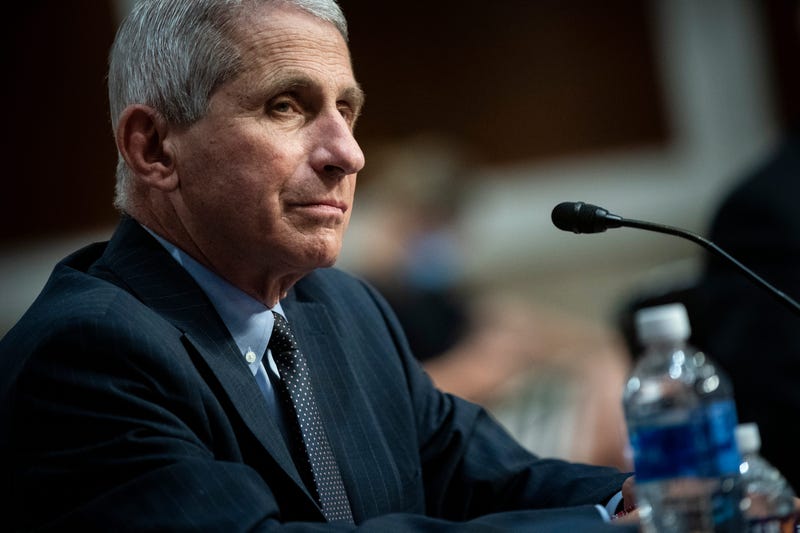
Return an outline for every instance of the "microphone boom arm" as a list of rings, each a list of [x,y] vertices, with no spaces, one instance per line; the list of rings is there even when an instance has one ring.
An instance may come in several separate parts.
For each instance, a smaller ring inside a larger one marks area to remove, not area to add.
[[[709,240],[688,231],[669,226],[632,219],[628,219],[620,217],[614,217],[614,227],[629,227],[667,234],[684,238],[702,246],[713,253],[737,266],[752,282],[765,288],[777,299],[800,316],[800,304],[792,299],[782,291],[774,287],[743,264]]]

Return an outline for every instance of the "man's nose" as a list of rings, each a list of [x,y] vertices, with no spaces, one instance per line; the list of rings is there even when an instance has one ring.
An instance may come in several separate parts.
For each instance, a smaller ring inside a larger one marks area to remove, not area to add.
[[[350,125],[337,110],[324,118],[319,129],[319,141],[312,156],[312,164],[319,173],[340,179],[345,176],[358,173],[363,167],[365,163],[365,157],[359,145],[354,136]]]

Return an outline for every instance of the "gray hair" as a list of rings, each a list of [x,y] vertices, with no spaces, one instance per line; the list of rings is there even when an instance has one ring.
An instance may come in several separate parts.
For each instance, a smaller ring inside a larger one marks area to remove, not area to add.
[[[246,9],[265,3],[281,3],[292,5],[334,25],[347,42],[348,37],[346,20],[336,0],[139,0],[120,27],[110,53],[108,84],[112,129],[116,131],[121,113],[130,104],[143,104],[155,108],[170,124],[189,125],[205,116],[211,94],[222,84],[238,75],[243,68],[232,30]],[[118,159],[114,205],[124,212],[129,206],[130,170],[120,154]]]

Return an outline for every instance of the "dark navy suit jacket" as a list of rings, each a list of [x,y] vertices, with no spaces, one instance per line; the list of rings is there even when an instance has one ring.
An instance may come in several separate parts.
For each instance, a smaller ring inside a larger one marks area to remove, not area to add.
[[[319,508],[301,481],[281,433],[235,343],[204,293],[184,270],[133,220],[124,218],[111,241],[86,247],[58,264],[38,300],[0,343],[0,469],[2,483],[0,529],[27,530],[42,527],[81,531],[245,531],[287,528],[304,531],[344,526],[325,524]],[[298,283],[281,303],[307,356],[325,424],[344,479],[356,522],[364,531],[468,531],[473,530],[600,531],[614,527],[603,523],[593,504],[602,503],[619,490],[625,475],[611,469],[537,458],[520,448],[480,407],[437,391],[412,356],[395,317],[382,298],[365,283],[332,268],[313,272]]]

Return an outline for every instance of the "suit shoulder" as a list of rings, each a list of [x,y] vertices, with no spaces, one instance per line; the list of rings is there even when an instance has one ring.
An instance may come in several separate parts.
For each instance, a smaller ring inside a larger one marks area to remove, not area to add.
[[[103,360],[107,364],[126,363],[132,351],[143,354],[154,353],[152,346],[165,340],[163,333],[158,339],[151,335],[152,331],[174,331],[153,327],[160,320],[129,293],[109,282],[60,264],[56,268],[39,296],[18,322],[0,341],[0,397],[10,394],[20,376],[70,360],[87,368]]]
[[[0,357],[6,357],[5,352],[30,353],[39,347],[59,339],[77,336],[90,330],[92,335],[101,338],[104,329],[113,330],[118,336],[122,332],[136,330],[132,326],[150,314],[146,307],[132,295],[119,286],[74,267],[68,262],[63,261],[57,265],[37,298],[14,326],[0,342]]]

